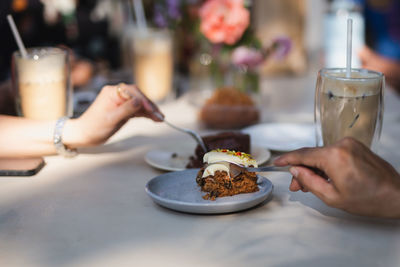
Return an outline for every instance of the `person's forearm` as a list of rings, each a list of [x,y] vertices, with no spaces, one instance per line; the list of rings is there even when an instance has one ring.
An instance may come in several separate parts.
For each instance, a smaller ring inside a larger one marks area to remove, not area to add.
[[[156,114],[163,116],[155,105],[134,85],[119,84],[118,86],[105,86],[90,107],[77,119],[69,119],[64,122],[64,126],[61,132],[62,139],[62,143],[70,149],[100,145],[105,142],[131,118],[136,117],[147,117],[157,121],[162,121]],[[13,157],[36,156],[55,154],[56,149],[53,143],[54,130],[56,125],[56,120],[48,120],[42,121],[16,117],[0,115],[0,157]],[[124,97],[124,93],[128,95],[128,98]]]
[[[26,118],[9,116],[0,115],[0,157],[19,157],[36,156],[53,154],[56,152],[52,141],[55,122],[55,120],[47,120],[43,121],[27,119]]]
[[[35,120],[19,117],[0,115],[0,157],[23,157],[40,156],[56,154],[56,151],[53,142],[53,137],[56,120]],[[65,123],[62,136],[64,144],[71,148],[76,148],[83,145],[82,137],[77,129],[79,128],[77,125],[77,119],[70,119]]]

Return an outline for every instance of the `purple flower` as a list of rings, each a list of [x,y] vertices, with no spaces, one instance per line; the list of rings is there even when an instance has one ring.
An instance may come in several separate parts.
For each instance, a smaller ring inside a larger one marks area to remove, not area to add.
[[[168,24],[167,20],[162,11],[162,6],[160,5],[155,5],[154,22],[158,27],[164,28],[168,26]]]
[[[181,1],[179,0],[167,0],[167,11],[168,15],[170,18],[175,20],[180,18],[181,17],[180,4]]]
[[[272,48],[272,57],[273,55],[275,59],[279,60],[283,60],[289,53],[292,47],[292,43],[290,39],[284,35],[273,40],[271,48]]]
[[[176,24],[178,20],[180,20],[182,16],[182,11],[181,9],[183,0],[163,0],[165,1],[160,1],[154,4],[154,22],[158,27],[167,28],[165,27],[170,27]]]
[[[235,65],[240,66],[244,66],[250,68],[254,68],[261,64],[264,61],[265,57],[261,50],[244,46],[240,46],[234,50],[231,56],[232,63]]]

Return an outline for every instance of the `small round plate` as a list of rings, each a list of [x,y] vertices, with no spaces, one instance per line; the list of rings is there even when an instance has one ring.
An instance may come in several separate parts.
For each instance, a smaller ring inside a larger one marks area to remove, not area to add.
[[[315,138],[315,129],[313,124],[282,123],[265,123],[248,127],[242,130],[242,132],[249,134],[253,143],[258,146],[269,149],[275,151],[281,151],[285,152],[290,151],[304,147],[315,147],[316,143]]]
[[[178,171],[185,170],[190,158],[194,153],[194,148],[184,149],[186,148],[180,147],[178,150],[175,146],[173,151],[173,148],[169,149],[168,148],[160,150],[157,149],[148,151],[145,156],[145,161],[151,166],[161,170],[168,171]],[[256,160],[258,165],[262,165],[269,160],[271,156],[271,152],[267,149],[261,147],[255,146],[251,146],[251,153],[252,157]]]
[[[234,196],[217,198],[215,201],[209,200],[204,200],[202,197],[205,193],[201,191],[195,180],[198,169],[191,169],[182,171],[165,173],[150,180],[146,185],[145,189],[148,195],[152,198],[154,202],[164,207],[174,210],[182,212],[202,214],[217,214],[235,212],[251,208],[266,200],[273,190],[273,185],[266,177],[258,176],[258,181],[259,191],[253,193],[239,194]]]

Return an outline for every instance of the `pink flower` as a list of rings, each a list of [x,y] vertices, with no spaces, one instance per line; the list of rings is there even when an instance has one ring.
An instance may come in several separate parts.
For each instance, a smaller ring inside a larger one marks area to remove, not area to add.
[[[286,58],[290,51],[292,46],[292,42],[288,37],[284,36],[279,37],[274,39],[268,47],[259,49],[245,46],[241,46],[234,49],[231,56],[231,60],[234,65],[240,66],[244,66],[248,68],[254,68],[260,65],[265,60],[272,57],[278,60],[282,60]]]
[[[249,68],[254,68],[261,64],[264,60],[265,59],[265,55],[259,49],[247,47],[245,46],[240,46],[233,51],[231,57],[232,63],[238,66],[245,66]]]
[[[229,45],[233,44],[241,38],[244,32],[249,25],[250,21],[250,13],[244,6],[244,0],[209,0],[203,4],[199,11],[201,21],[200,28],[201,32],[213,43],[224,43]]]

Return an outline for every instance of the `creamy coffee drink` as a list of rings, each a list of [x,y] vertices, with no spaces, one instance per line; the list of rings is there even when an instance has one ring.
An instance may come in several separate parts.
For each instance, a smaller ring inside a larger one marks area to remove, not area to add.
[[[345,73],[325,72],[322,76],[319,82],[320,86],[318,95],[320,123],[323,145],[330,145],[345,137],[352,137],[360,141],[369,147],[372,145],[375,135],[380,133],[382,119],[383,105],[382,93],[383,79],[378,73],[364,72],[353,72],[351,78],[346,78]]]
[[[15,54],[15,63],[17,79],[16,83],[18,92],[17,97],[17,104],[20,114],[25,117],[35,119],[54,119],[68,115],[68,77],[66,52],[60,49],[54,48],[40,48],[28,50],[28,58],[23,58]]]
[[[150,30],[144,32],[136,31],[133,37],[133,52],[134,62],[133,66],[135,82],[140,89],[153,101],[158,101],[162,100],[170,93],[172,84],[173,74],[173,66],[172,43],[170,35],[166,32],[155,32],[149,29]]]

